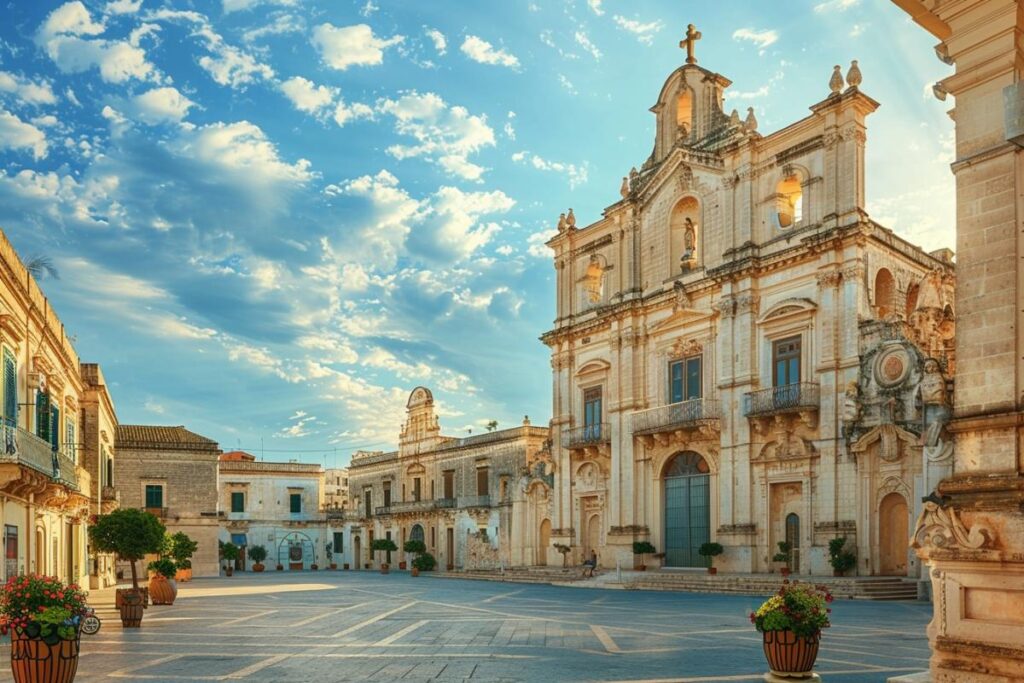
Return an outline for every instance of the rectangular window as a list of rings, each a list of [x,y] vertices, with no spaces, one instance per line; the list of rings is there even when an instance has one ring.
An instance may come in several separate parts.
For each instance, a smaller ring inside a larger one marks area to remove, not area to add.
[[[344,547],[343,532],[333,532],[333,541],[332,552],[335,554],[339,554],[344,552]]]
[[[390,507],[391,503],[391,483],[386,480],[383,484],[383,507]]]
[[[45,392],[41,391],[37,391],[36,402],[36,435],[46,441],[50,440],[49,434],[50,406],[49,395]]]
[[[4,423],[8,426],[14,427],[17,423],[18,400],[17,397],[17,375],[16,362],[12,353],[8,350],[4,348],[3,391],[3,413]]]
[[[702,356],[694,356],[671,362],[669,366],[670,387],[669,394],[669,403],[675,403],[702,398]]]
[[[802,340],[799,335],[774,342],[773,347],[773,386],[780,387],[799,383],[801,379],[801,352]]]
[[[489,468],[485,467],[479,467],[477,470],[477,496],[486,496],[489,492]]]
[[[600,424],[602,420],[602,387],[596,387],[584,390],[584,424],[588,426]]]
[[[302,493],[290,493],[290,513],[302,513]]]
[[[372,492],[369,488],[364,491],[364,517],[368,518],[372,516]]]
[[[146,484],[145,487],[145,507],[158,509],[164,507],[163,485]]]
[[[4,525],[4,532],[5,568],[5,575],[8,579],[14,576],[18,573],[18,556],[19,552],[18,545],[18,527],[13,525]]]
[[[446,499],[454,499],[454,470],[447,470],[442,473],[443,477],[443,497]]]
[[[245,496],[244,492],[238,491],[233,491],[231,494],[231,512],[236,513],[240,513],[245,511]]]
[[[421,479],[417,476],[413,481],[413,499],[416,503],[421,500]]]

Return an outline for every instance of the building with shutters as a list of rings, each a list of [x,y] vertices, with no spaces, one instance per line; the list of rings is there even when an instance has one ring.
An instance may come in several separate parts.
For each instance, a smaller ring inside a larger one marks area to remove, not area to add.
[[[120,498],[115,481],[115,443],[118,420],[103,372],[97,364],[82,363],[80,367],[84,391],[80,405],[81,418],[79,458],[81,466],[88,471],[92,486],[89,493],[91,513],[96,515],[109,513],[119,507]],[[116,584],[115,559],[112,554],[89,554],[89,587],[93,589],[109,587]]]
[[[348,473],[348,468],[329,468],[324,471],[324,505],[325,509],[330,509],[343,510],[349,508]]]
[[[949,250],[927,253],[871,219],[865,208],[866,119],[879,105],[862,91],[859,67],[822,73],[822,96],[807,116],[771,133],[760,132],[752,108],[745,119],[723,108],[730,79],[696,63],[693,27],[686,38],[687,62],[671,73],[653,102],[656,132],[652,154],[623,178],[619,197],[591,224],[579,228],[570,208],[550,242],[556,274],[556,320],[542,339],[550,349],[553,372],[552,458],[555,464],[551,540],[571,547],[575,563],[596,552],[602,566],[631,566],[634,541],[650,541],[671,567],[706,567],[699,546],[717,540],[726,550],[714,563],[724,571],[769,572],[780,542],[792,545],[791,567],[798,573],[829,574],[828,541],[844,536],[859,574],[920,575],[920,567],[907,545],[922,498],[949,467],[949,383],[954,369],[953,262]]]

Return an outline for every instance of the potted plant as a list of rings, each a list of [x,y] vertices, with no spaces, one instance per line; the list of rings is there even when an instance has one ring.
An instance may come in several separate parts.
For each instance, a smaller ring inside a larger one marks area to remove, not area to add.
[[[235,561],[240,557],[240,548],[229,541],[221,546],[221,556],[227,563],[225,566],[225,574],[229,577],[233,576],[234,566]]]
[[[264,571],[265,567],[262,563],[267,558],[267,552],[264,546],[260,545],[255,545],[248,549],[248,556],[253,562],[252,571],[259,573]]]
[[[644,561],[645,555],[656,553],[656,548],[649,541],[637,541],[633,543],[633,551],[634,555],[639,555],[641,558],[640,564],[635,567],[640,571],[644,571],[647,569]]]
[[[284,566],[282,564],[278,563],[276,566],[276,570],[278,571],[282,571],[284,570]]]
[[[75,584],[65,585],[56,578],[33,575],[19,575],[10,577],[0,590],[0,633],[11,636],[11,667],[15,683],[72,683],[77,672],[80,644],[80,622],[88,613],[85,593]]]
[[[775,676],[803,678],[810,677],[818,651],[822,629],[829,627],[832,597],[825,587],[802,583],[791,584],[787,582],[755,612],[750,615],[751,621],[763,636],[763,649],[771,671]]]
[[[398,550],[397,546],[394,541],[388,538],[383,538],[379,539],[374,539],[371,545],[371,550],[375,552],[394,552]],[[385,562],[380,562],[380,569],[382,574],[389,574],[389,565]]]
[[[706,557],[708,562],[708,574],[713,575],[717,574],[717,568],[713,566],[713,557],[720,555],[724,552],[723,546],[716,542],[708,542],[701,545],[697,552],[702,556]]]
[[[175,563],[178,568],[175,578],[177,582],[187,582],[192,580],[192,568],[191,559],[198,547],[198,543],[183,532],[177,532],[169,537],[169,556]]]
[[[414,557],[412,563],[412,576],[418,576],[419,572],[419,568],[417,567],[416,560],[419,556],[426,552],[426,547],[424,542],[420,540],[410,539],[404,543],[403,548],[404,552],[414,554]]]
[[[415,557],[412,561],[412,576],[418,576],[420,571],[432,571],[436,566],[436,560],[433,555],[427,552],[422,552]]]
[[[845,550],[846,536],[835,538],[829,541],[829,562],[833,569],[834,576],[842,576],[848,571],[856,566],[856,557],[853,552]]]
[[[343,563],[343,569],[345,570],[349,570],[350,568],[350,564],[348,563]]]
[[[553,546],[563,557],[563,568],[567,567],[567,556],[571,549],[571,547],[567,545],[558,543],[554,543]]]
[[[773,562],[777,565],[783,577],[788,577],[791,571],[792,551],[792,546],[789,542],[781,541],[776,544],[779,550],[772,558]]]
[[[332,571],[337,569],[337,564],[333,560],[333,543],[328,542],[325,547],[325,555],[327,559],[329,567]]]
[[[151,600],[154,605],[172,605],[178,592],[174,578],[177,572],[177,567],[171,559],[161,558],[148,564],[147,569],[152,573],[148,587]]]
[[[115,596],[115,603],[120,611],[123,627],[139,627],[146,604],[146,596],[139,587],[135,563],[144,558],[146,554],[159,552],[166,528],[155,515],[138,509],[122,508],[105,515],[97,516],[96,521],[88,530],[90,542],[97,552],[114,553],[120,560],[130,563],[132,579],[132,589],[117,589]]]

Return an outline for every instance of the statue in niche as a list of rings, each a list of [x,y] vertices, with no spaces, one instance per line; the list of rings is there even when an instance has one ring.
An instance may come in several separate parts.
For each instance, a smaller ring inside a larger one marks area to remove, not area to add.
[[[850,439],[855,425],[860,416],[861,409],[859,395],[859,388],[856,381],[849,381],[847,385],[844,396],[842,413],[843,429],[843,433],[846,439]]]
[[[922,408],[923,426],[922,444],[930,448],[936,447],[940,443],[942,430],[950,417],[947,392],[946,380],[936,359],[927,359],[924,365],[924,372],[918,388],[918,399]]]

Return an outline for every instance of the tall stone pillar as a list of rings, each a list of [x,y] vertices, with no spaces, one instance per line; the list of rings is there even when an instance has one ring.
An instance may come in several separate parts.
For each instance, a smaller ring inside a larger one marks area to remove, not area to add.
[[[953,420],[949,429],[955,436],[953,475],[940,482],[934,495],[925,501],[913,544],[931,571],[935,613],[929,628],[932,680],[962,683],[1024,680],[1024,454],[1021,440],[1024,435],[1024,206],[1024,49],[1019,37],[1024,29],[1024,14],[1015,0],[893,0],[940,41],[935,51],[956,66],[955,74],[941,81],[936,90],[955,96],[956,160],[953,165],[957,190],[957,370]]]

